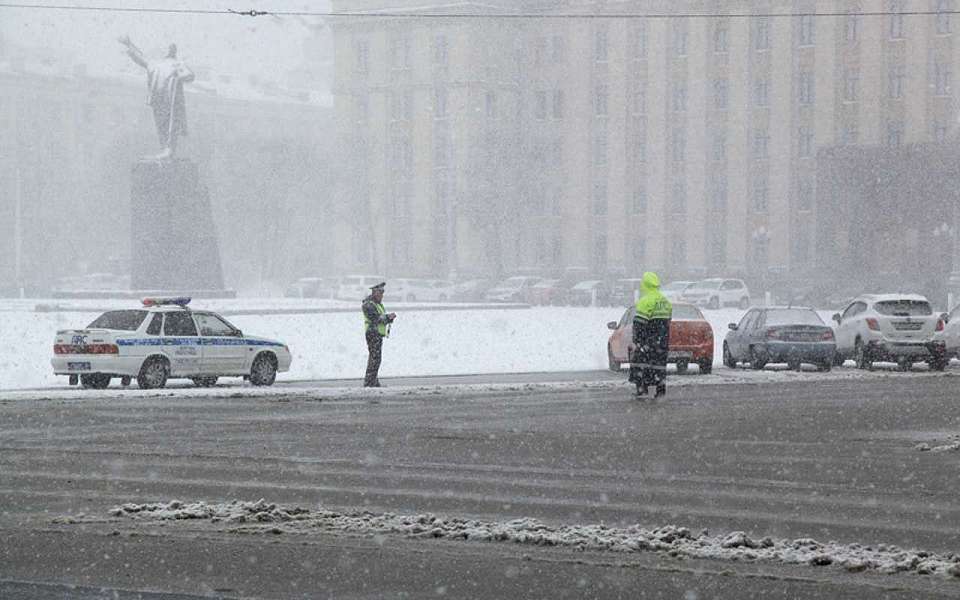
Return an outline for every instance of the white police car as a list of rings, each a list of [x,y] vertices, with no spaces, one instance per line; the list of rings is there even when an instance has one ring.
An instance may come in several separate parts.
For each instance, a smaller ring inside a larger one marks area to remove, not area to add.
[[[220,376],[241,376],[257,386],[268,386],[274,383],[277,372],[288,371],[292,360],[288,347],[280,342],[246,335],[217,314],[207,311],[193,311],[187,308],[191,298],[159,298],[143,300],[143,308],[105,312],[85,329],[57,331],[52,362],[55,374],[69,376],[71,386],[80,383],[85,387],[105,389],[113,377],[120,377],[123,385],[128,385],[135,377],[141,389],[163,388],[169,378],[190,378],[197,386],[213,386]]]

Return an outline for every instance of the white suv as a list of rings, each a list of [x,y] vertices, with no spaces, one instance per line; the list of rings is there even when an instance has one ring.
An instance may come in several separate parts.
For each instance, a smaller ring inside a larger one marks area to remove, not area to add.
[[[880,361],[895,362],[906,371],[915,362],[927,362],[931,369],[940,371],[946,367],[948,361],[944,341],[935,334],[944,330],[944,322],[940,315],[935,315],[928,300],[921,295],[909,294],[881,294],[877,295],[863,295],[853,300],[843,312],[832,315],[836,325],[837,365],[849,358],[854,360],[858,368],[867,369],[872,368],[872,363]]]
[[[734,306],[746,310],[750,304],[750,294],[746,285],[741,279],[727,279],[713,278],[700,281],[688,287],[681,293],[681,301],[692,304],[696,306],[714,309],[726,306]]]

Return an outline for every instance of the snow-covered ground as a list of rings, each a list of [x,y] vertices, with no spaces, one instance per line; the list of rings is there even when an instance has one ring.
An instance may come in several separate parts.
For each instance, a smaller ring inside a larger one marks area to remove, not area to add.
[[[399,315],[385,346],[381,376],[423,376],[474,373],[507,373],[596,370],[607,368],[606,343],[609,333],[605,323],[619,319],[623,309],[610,307],[540,307],[490,310],[444,306],[444,310],[430,310],[422,306],[388,305]],[[196,300],[193,307],[233,313],[228,319],[247,333],[281,340],[289,346],[294,357],[291,371],[280,375],[278,381],[361,378],[367,361],[359,306],[355,312],[292,314],[235,314],[251,311],[349,309],[353,305],[338,301],[259,299]],[[96,318],[101,308],[133,308],[139,303],[127,300],[45,301],[6,300],[0,306],[0,390],[67,385],[66,378],[53,376],[50,364],[53,338],[57,329],[82,328]],[[704,311],[715,332],[715,365],[720,368],[722,343],[728,323],[738,321],[744,312],[736,309]],[[788,373],[760,373],[749,375],[741,370],[735,379],[786,377]],[[66,309],[53,310],[53,304]]]

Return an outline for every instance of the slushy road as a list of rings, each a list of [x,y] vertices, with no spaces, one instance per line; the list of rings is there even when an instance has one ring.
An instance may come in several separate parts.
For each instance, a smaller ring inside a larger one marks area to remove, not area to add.
[[[787,383],[676,386],[665,401],[636,402],[627,387],[475,391],[458,385],[425,393],[399,387],[374,396],[333,399],[290,386],[290,394],[259,397],[195,396],[185,389],[168,396],[102,398],[93,390],[68,398],[0,399],[0,598],[201,596],[307,598],[457,597],[462,598],[960,598],[960,578],[874,572],[849,573],[841,567],[677,558],[654,552],[619,553],[506,543],[441,540],[320,531],[295,535],[250,535],[207,521],[144,522],[109,515],[110,509],[124,503],[258,500],[308,508],[437,515],[503,522],[526,516],[552,526],[602,523],[610,527],[679,525],[718,532],[742,530],[751,535],[917,548],[938,553],[960,552],[960,452],[920,452],[916,444],[949,444],[960,431],[956,376],[821,380],[814,375]]]

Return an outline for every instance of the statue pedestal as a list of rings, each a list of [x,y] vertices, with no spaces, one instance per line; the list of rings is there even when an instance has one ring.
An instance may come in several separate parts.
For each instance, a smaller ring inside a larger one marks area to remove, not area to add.
[[[142,160],[133,165],[131,193],[131,289],[191,293],[225,291],[216,230],[213,220],[208,190],[201,182],[197,165],[188,159]]]

